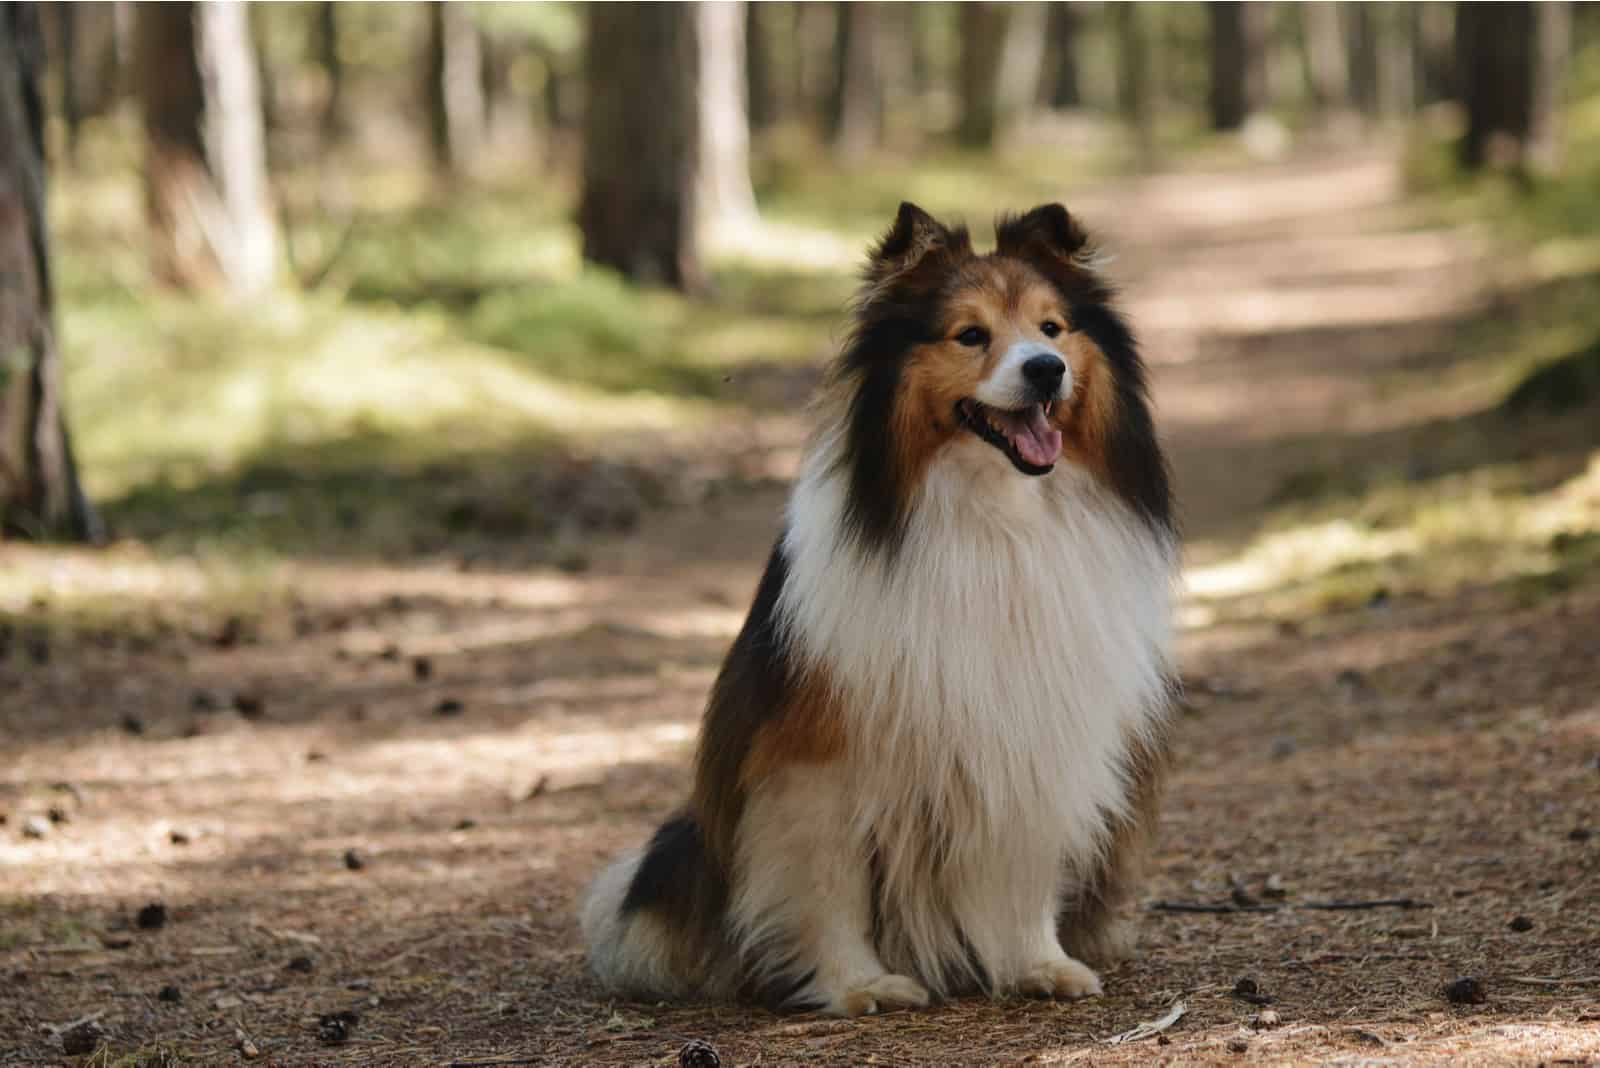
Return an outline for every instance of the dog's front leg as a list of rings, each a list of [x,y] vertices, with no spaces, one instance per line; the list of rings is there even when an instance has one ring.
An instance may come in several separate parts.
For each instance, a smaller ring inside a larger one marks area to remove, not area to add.
[[[780,768],[754,786],[739,825],[731,917],[747,967],[765,987],[795,989],[786,999],[787,1005],[815,1007],[833,1015],[854,1016],[896,1008],[926,1006],[928,990],[912,978],[887,972],[871,943],[872,894],[869,852],[853,824],[850,786],[843,762],[823,764],[794,763]]]
[[[1055,905],[1053,900],[1029,935],[1028,963],[1015,984],[1020,993],[1049,998],[1074,999],[1102,994],[1102,982],[1093,970],[1064,951],[1058,938]]]

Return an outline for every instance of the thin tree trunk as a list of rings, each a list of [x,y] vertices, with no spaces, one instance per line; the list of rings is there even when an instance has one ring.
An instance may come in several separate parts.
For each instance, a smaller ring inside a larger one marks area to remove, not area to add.
[[[345,71],[339,48],[339,24],[338,5],[330,0],[324,0],[317,5],[313,44],[314,56],[323,73],[326,88],[319,123],[320,132],[325,141],[335,142],[343,139],[350,130],[345,98]]]
[[[1559,119],[1562,111],[1562,90],[1570,57],[1571,31],[1571,5],[1565,0],[1553,0],[1536,5],[1535,59],[1533,64],[1529,128],[1525,158],[1531,168],[1544,173],[1553,173],[1559,169],[1562,159]]]
[[[1546,168],[1555,166],[1558,147],[1555,128],[1558,112],[1558,91],[1568,43],[1569,11],[1565,2],[1541,3],[1460,4],[1457,13],[1458,79],[1469,124],[1459,150],[1463,164],[1469,167],[1493,166]]]
[[[746,4],[745,27],[746,31],[745,46],[748,121],[752,132],[769,129],[783,118],[784,104],[778,73],[774,68],[773,21],[780,12],[776,3]]]
[[[1348,108],[1350,103],[1350,74],[1345,36],[1341,18],[1341,5],[1331,0],[1314,0],[1295,6],[1302,18],[1303,44],[1309,85],[1314,104],[1323,112],[1337,112]]]
[[[1416,4],[1412,12],[1417,22],[1417,59],[1419,104],[1426,105],[1453,98],[1457,95],[1454,62],[1454,22],[1452,5],[1441,3]]]
[[[1213,0],[1208,5],[1211,28],[1210,114],[1213,129],[1223,131],[1239,129],[1250,116],[1265,106],[1267,79],[1266,53],[1268,46],[1270,7],[1262,3],[1242,3],[1235,0]]]
[[[690,4],[592,4],[588,6],[585,57],[586,96],[583,179],[578,215],[585,259],[615,268],[633,280],[693,290],[704,284],[696,244],[697,205],[695,193],[699,146],[697,13]]]
[[[1045,55],[1046,73],[1041,82],[1041,102],[1054,109],[1067,109],[1079,107],[1082,102],[1079,80],[1079,66],[1076,53],[1079,16],[1074,4],[1057,0],[1049,5]]]
[[[750,177],[745,45],[746,37],[746,4],[740,0],[694,4],[697,11],[700,75],[698,98],[699,106],[700,162],[697,179],[700,223],[711,230],[747,228],[757,221],[757,210]]]
[[[831,136],[836,153],[845,160],[859,160],[877,147],[881,137],[883,97],[881,62],[881,32],[884,13],[876,2],[865,1],[838,4],[835,90],[830,115]]]
[[[1002,136],[1019,119],[1032,110],[1038,98],[1042,81],[1049,23],[1049,5],[1042,2],[1023,2],[1011,5],[1010,17],[1007,23],[996,91],[997,137]]]
[[[79,483],[63,406],[60,358],[56,344],[46,205],[46,165],[43,140],[43,103],[40,84],[44,50],[35,4],[0,3],[0,533],[100,541],[104,532]]]
[[[55,21],[59,72],[60,104],[65,137],[65,155],[69,164],[75,164],[82,121],[82,112],[78,87],[78,57],[77,28],[79,20],[77,5],[57,2],[50,5]]]
[[[1375,117],[1380,109],[1378,34],[1375,5],[1371,3],[1352,3],[1349,8],[1351,16],[1348,47],[1351,101],[1364,116]]]
[[[429,121],[430,145],[435,166],[444,173],[468,169],[483,141],[486,109],[484,102],[481,41],[466,4],[431,0],[428,5],[429,23],[425,68],[425,91]]]
[[[155,274],[170,283],[190,288],[219,281],[239,295],[257,292],[271,285],[276,267],[278,238],[268,202],[261,106],[245,5],[236,2],[149,4],[138,9],[138,77],[146,140],[145,181]]]
[[[1151,34],[1147,21],[1151,16],[1144,4],[1114,4],[1111,13],[1117,48],[1117,93],[1119,109],[1134,135],[1138,164],[1142,170],[1153,170],[1156,160],[1155,118],[1152,87]]]
[[[1373,14],[1380,20],[1377,41],[1379,112],[1386,117],[1404,117],[1414,113],[1416,100],[1415,88],[1416,72],[1414,61],[1416,49],[1414,37],[1415,24],[1410,18],[1411,4],[1382,3]]]
[[[960,57],[959,80],[961,96],[961,112],[956,132],[958,140],[969,147],[988,148],[995,144],[1001,128],[1000,71],[1005,55],[1007,31],[1011,15],[1009,5],[990,2],[966,2],[960,6]]]

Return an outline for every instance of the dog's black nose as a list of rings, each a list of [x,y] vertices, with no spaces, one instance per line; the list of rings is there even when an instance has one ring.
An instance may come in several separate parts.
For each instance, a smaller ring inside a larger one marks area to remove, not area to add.
[[[1059,357],[1052,354],[1044,354],[1031,357],[1024,362],[1021,369],[1023,376],[1032,389],[1042,398],[1053,398],[1059,390],[1065,373],[1065,362]]]

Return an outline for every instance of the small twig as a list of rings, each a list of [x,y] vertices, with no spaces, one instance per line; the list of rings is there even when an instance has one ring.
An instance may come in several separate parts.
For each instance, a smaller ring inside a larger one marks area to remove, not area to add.
[[[105,1016],[109,1010],[102,1009],[66,1023],[58,1025],[45,1024],[44,1028],[52,1034],[61,1034],[72,1030],[76,1028],[96,1021]]]
[[[1565,978],[1526,976],[1509,976],[1507,981],[1531,985],[1554,986],[1561,986],[1600,985],[1600,976],[1593,976]]]
[[[1141,1022],[1133,1028],[1104,1040],[1106,1044],[1113,1045],[1150,1038],[1168,1029],[1184,1016],[1187,1010],[1185,1003],[1180,1000],[1174,1003],[1165,1015],[1153,1021]]]
[[[465,1061],[451,1061],[447,1063],[446,1068],[498,1068],[498,1066],[517,1065],[527,1065],[543,1063],[546,1058],[508,1058],[504,1059]]]
[[[1148,906],[1151,911],[1175,913],[1216,914],[1247,913],[1267,913],[1299,909],[1326,911],[1365,910],[1392,908],[1408,910],[1433,908],[1430,902],[1409,898],[1316,902],[1275,905],[1262,904],[1210,903],[1171,901],[1157,901]]]
[[[1409,898],[1392,898],[1388,899],[1357,900],[1302,903],[1294,907],[1313,910],[1366,910],[1382,908],[1413,909],[1430,909],[1434,907],[1430,902]]]

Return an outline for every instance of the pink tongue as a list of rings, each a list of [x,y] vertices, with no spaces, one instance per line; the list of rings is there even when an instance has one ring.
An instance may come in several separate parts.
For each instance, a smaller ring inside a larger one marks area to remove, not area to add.
[[[1062,443],[1062,433],[1048,422],[1040,406],[1035,406],[1022,413],[1017,413],[1006,419],[1008,438],[1017,452],[1024,459],[1035,466],[1046,467],[1055,463],[1060,454]]]

